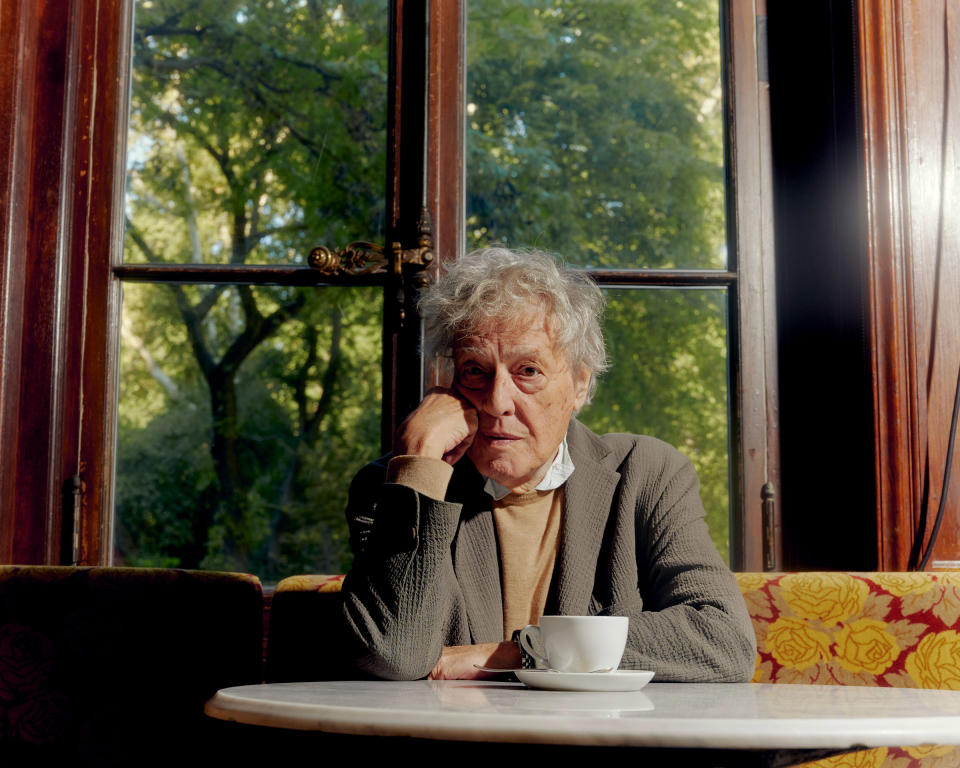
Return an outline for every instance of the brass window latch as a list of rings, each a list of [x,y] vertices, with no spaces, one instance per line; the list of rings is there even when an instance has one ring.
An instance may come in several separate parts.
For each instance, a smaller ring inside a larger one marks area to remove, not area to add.
[[[411,265],[417,272],[426,269],[434,259],[433,235],[428,212],[423,209],[418,224],[418,233],[416,246],[412,248],[403,248],[401,242],[393,242],[388,252],[385,246],[363,241],[354,241],[341,248],[332,249],[322,245],[314,247],[309,253],[308,262],[311,267],[327,275],[359,275],[389,272],[398,276],[402,274],[404,266]]]

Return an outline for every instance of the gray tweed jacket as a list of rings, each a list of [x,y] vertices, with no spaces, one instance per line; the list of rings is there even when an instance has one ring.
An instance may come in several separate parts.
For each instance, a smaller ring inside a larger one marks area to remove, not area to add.
[[[560,546],[545,613],[585,615],[605,613],[630,617],[630,630],[621,668],[653,670],[660,681],[747,681],[753,675],[756,649],[751,622],[737,584],[709,538],[696,475],[691,463],[675,449],[653,438],[622,434],[599,436],[572,419],[567,442],[576,469],[566,483]],[[491,498],[483,491],[483,479],[467,458],[457,464],[444,501],[423,496],[407,486],[385,483],[386,459],[365,466],[352,482],[347,511],[355,562],[343,585],[348,654],[359,668],[380,678],[417,679],[426,676],[440,657],[443,646],[503,640],[503,626],[499,564]]]

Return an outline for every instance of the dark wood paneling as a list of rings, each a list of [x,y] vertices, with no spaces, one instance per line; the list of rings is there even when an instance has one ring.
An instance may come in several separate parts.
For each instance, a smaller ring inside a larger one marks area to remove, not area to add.
[[[3,232],[3,356],[2,360],[3,428],[0,443],[3,511],[0,526],[4,562],[57,563],[66,558],[63,545],[73,520],[64,490],[71,476],[78,473],[85,486],[90,541],[83,562],[100,562],[107,458],[110,454],[105,356],[110,349],[108,328],[113,314],[109,273],[111,238],[117,238],[115,194],[122,186],[122,143],[116,139],[127,92],[119,78],[128,57],[127,1],[103,0],[97,3],[50,1],[4,4],[0,46],[8,55],[2,88],[5,120],[4,191],[11,203]]]
[[[63,363],[60,328],[65,275],[59,256],[63,231],[60,221],[60,189],[64,158],[60,150],[64,127],[64,102],[67,61],[65,55],[71,9],[58,2],[37,2],[22,5],[18,29],[4,29],[3,49],[16,51],[19,67],[15,78],[5,84],[13,92],[8,101],[14,118],[16,156],[11,162],[20,194],[6,237],[5,273],[14,277],[9,286],[15,296],[4,309],[5,320],[12,328],[5,341],[20,348],[3,361],[5,384],[20,380],[4,394],[6,415],[16,420],[16,429],[3,433],[3,473],[14,479],[12,494],[7,495],[5,542],[7,562],[57,563],[59,526],[58,494],[53,494],[57,479],[51,456],[61,434],[61,389],[51,385]],[[15,35],[12,47],[5,40],[8,33]],[[13,337],[13,327],[19,327],[19,339]]]
[[[27,150],[29,144],[32,100],[22,101],[23,83],[35,81],[37,8],[33,3],[0,2],[0,212],[0,242],[3,246],[0,267],[0,562],[12,562],[17,517],[16,492],[16,462],[20,431],[19,427],[21,347],[25,294],[26,228],[25,223],[30,193],[29,177],[24,166],[29,157]]]
[[[960,133],[960,10],[952,0],[928,0],[912,3],[872,0],[861,5],[862,66],[867,74],[863,91],[868,189],[872,320],[877,444],[879,555],[883,568],[916,567],[926,543],[940,499],[960,357],[960,230],[955,213],[960,207],[957,170]],[[960,455],[955,455],[946,515],[931,560],[960,561]]]

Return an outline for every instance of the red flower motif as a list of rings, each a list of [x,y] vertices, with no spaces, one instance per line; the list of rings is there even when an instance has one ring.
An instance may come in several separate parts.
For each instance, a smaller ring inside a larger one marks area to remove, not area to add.
[[[49,744],[55,742],[67,732],[71,721],[69,700],[63,693],[51,690],[44,690],[8,708],[6,714],[9,735],[16,740],[31,744]]]
[[[45,636],[29,627],[14,624],[0,625],[0,701],[10,702],[40,688],[47,680],[52,669],[52,645]]]

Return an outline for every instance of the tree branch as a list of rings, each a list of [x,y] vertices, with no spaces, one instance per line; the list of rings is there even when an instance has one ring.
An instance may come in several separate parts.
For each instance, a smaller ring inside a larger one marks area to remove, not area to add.
[[[342,329],[342,320],[340,312],[335,308],[330,312],[331,326],[331,337],[328,355],[328,363],[322,379],[322,392],[312,415],[306,424],[305,432],[309,443],[313,442],[319,432],[319,428],[330,409],[337,379],[342,360],[340,345]]]
[[[298,292],[295,299],[280,307],[264,318],[257,309],[256,315],[260,317],[259,321],[251,322],[249,318],[247,326],[243,332],[237,337],[227,350],[220,362],[219,367],[226,372],[235,371],[256,347],[264,340],[273,334],[282,324],[296,315],[304,305],[306,296],[303,292]],[[245,288],[249,290],[249,286],[237,286],[241,289]]]

